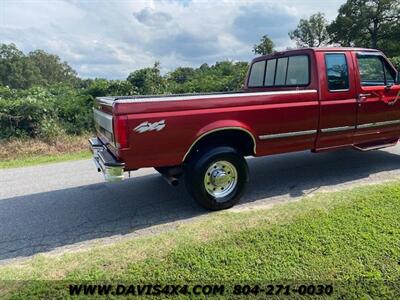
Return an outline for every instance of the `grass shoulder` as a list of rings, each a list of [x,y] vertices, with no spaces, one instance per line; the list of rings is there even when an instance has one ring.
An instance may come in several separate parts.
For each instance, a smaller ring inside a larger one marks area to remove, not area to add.
[[[53,163],[65,161],[87,159],[91,157],[91,153],[88,149],[84,151],[81,151],[69,153],[59,154],[44,155],[30,156],[18,159],[0,161],[0,169],[11,168],[25,167],[42,164]]]
[[[297,283],[330,283],[334,285],[336,294],[346,298],[378,297],[382,299],[397,297],[400,274],[400,249],[398,245],[400,238],[400,220],[398,216],[400,209],[400,185],[395,183],[358,188],[349,191],[318,194],[298,202],[278,205],[268,210],[239,211],[233,210],[209,214],[190,223],[182,224],[175,230],[157,235],[123,240],[111,245],[97,245],[80,251],[55,255],[40,254],[24,262],[16,262],[0,267],[0,277],[4,280],[35,280],[18,284],[18,293],[11,291],[11,295],[25,297],[34,291],[43,297],[51,291],[67,296],[66,282],[76,283],[89,282],[170,283],[220,283],[231,284],[233,279],[238,283]],[[53,280],[63,280],[58,286]]]
[[[90,158],[91,156],[88,146],[88,135],[78,136],[72,136],[62,135],[51,140],[29,139],[14,139],[6,141],[1,141],[0,152],[0,168],[12,168],[23,167],[41,164],[58,162],[70,160],[74,160]]]

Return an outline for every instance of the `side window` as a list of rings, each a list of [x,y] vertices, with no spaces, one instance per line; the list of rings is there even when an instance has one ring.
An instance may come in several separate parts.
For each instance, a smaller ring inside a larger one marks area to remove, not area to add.
[[[373,55],[367,56],[369,55],[358,55],[358,60],[359,70],[361,81],[362,86],[380,86],[385,85],[385,74],[384,67],[381,60],[379,56]]]
[[[288,68],[287,72],[286,85],[291,86],[303,85],[307,85],[309,82],[309,64],[308,57],[304,55],[300,55],[302,56],[293,56],[289,57]]]
[[[296,55],[272,59],[256,62],[252,65],[248,83],[248,87],[259,87],[266,86],[264,87],[287,86],[307,86],[310,82],[310,63],[308,55]]]
[[[345,54],[339,53],[331,54],[325,54],[326,73],[327,75],[328,85],[329,91],[349,90],[349,86],[348,67],[346,59]]]
[[[281,86],[285,85],[286,74],[287,68],[288,57],[283,57],[285,58],[279,58],[277,64],[277,68],[276,72],[274,85],[277,86]]]
[[[266,61],[264,60],[265,61],[260,61],[253,64],[251,70],[249,79],[248,84],[249,87],[258,87],[263,86],[264,78],[265,65]]]
[[[276,65],[276,59],[272,59],[267,61],[266,73],[264,85],[267,86],[273,86],[274,84],[274,80]]]

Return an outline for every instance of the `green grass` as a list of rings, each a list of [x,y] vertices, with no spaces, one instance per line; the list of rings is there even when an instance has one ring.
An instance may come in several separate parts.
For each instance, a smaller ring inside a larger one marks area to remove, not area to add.
[[[280,205],[268,210],[237,211],[233,210],[209,214],[195,221],[181,225],[175,230],[152,236],[123,240],[111,245],[98,245],[78,252],[53,255],[38,255],[27,261],[0,266],[0,278],[11,282],[3,282],[3,296],[14,299],[57,297],[61,298],[68,295],[67,283],[100,282],[155,283],[207,283],[231,285],[235,283],[289,283],[306,284],[315,283],[334,284],[334,298],[353,299],[392,299],[400,297],[400,184],[396,182],[381,185],[358,188],[343,192],[321,193],[298,202]],[[233,296],[227,294],[227,300]]]
[[[41,164],[52,163],[64,161],[86,159],[91,157],[91,152],[87,150],[81,151],[61,154],[39,155],[29,156],[16,159],[8,160],[4,160],[0,161],[0,169],[9,168],[14,168],[30,166]]]

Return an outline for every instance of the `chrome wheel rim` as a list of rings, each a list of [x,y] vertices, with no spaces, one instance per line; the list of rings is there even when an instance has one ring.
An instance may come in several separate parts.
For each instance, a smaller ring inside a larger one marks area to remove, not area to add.
[[[235,188],[238,180],[237,171],[234,165],[227,161],[218,161],[211,164],[207,170],[204,177],[204,185],[207,192],[208,193],[215,198],[218,199],[222,198],[230,194]]]

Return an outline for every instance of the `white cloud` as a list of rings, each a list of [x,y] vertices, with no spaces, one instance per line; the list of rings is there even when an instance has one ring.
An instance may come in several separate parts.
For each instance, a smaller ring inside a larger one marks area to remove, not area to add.
[[[218,60],[228,59],[237,60],[250,60],[253,56],[251,52],[253,44],[257,42],[263,34],[269,34],[279,49],[292,45],[286,33],[297,25],[298,20],[318,11],[324,12],[329,19],[334,19],[337,10],[344,0],[323,1],[311,0],[296,1],[292,0],[270,1],[216,1],[186,0],[181,2],[172,0],[160,1],[89,1],[67,0],[24,0],[18,1],[0,0],[0,42],[5,43],[14,43],[25,52],[40,49],[56,54],[73,66],[82,77],[125,78],[133,70],[152,65],[156,60],[160,61],[165,72],[179,66],[197,66],[203,62],[212,63]]]

